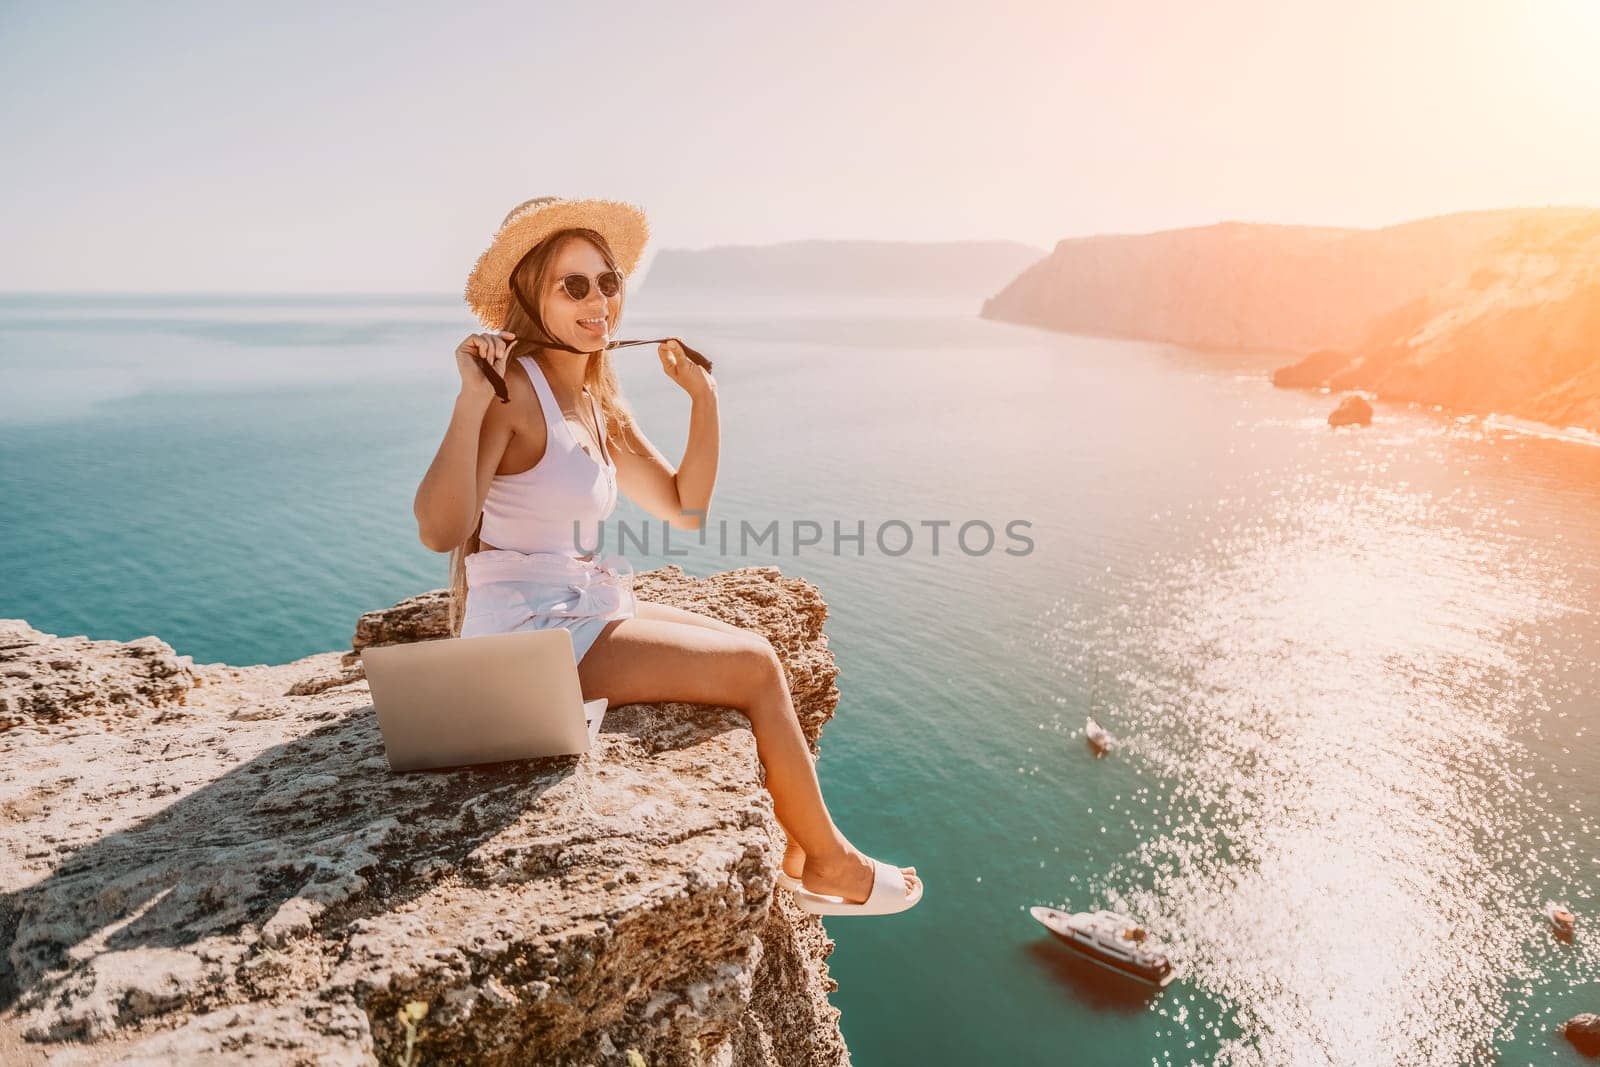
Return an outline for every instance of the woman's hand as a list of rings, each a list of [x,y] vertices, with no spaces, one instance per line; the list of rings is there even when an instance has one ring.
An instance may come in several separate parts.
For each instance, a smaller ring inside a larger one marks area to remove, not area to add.
[[[480,368],[474,357],[482,357],[503,379],[508,358],[510,343],[516,335],[505,330],[470,334],[456,349],[455,355],[462,381],[461,391],[463,395],[478,398],[493,399],[496,395],[494,385]]]
[[[675,339],[669,339],[657,346],[663,372],[695,399],[715,393],[716,383],[710,372],[688,358],[680,342]]]

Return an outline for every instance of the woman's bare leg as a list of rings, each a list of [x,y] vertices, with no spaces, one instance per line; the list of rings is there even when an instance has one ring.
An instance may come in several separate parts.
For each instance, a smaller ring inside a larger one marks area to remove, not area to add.
[[[661,604],[640,600],[638,604],[638,617],[700,626],[736,635],[756,636],[753,632],[707,615],[670,605]],[[781,867],[785,873],[797,879],[802,878],[805,859],[805,851],[787,825],[779,819],[785,834],[785,853],[781,862]],[[914,872],[915,867],[906,867],[906,872]]]
[[[736,708],[749,718],[776,815],[792,841],[798,841],[805,854],[803,875],[806,888],[860,902],[868,896],[872,882],[871,862],[845,839],[833,822],[822,799],[811,755],[795,713],[782,667],[769,643],[760,635],[699,615],[696,620],[670,620],[663,615],[683,610],[641,603],[640,617],[610,622],[578,666],[584,698],[606,697],[613,707],[633,703],[678,701]],[[909,889],[915,884],[914,871],[904,867]]]

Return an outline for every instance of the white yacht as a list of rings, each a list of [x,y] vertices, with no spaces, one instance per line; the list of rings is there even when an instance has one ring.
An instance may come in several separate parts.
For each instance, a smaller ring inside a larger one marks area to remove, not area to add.
[[[1563,904],[1552,901],[1546,903],[1545,914],[1549,919],[1557,936],[1566,939],[1572,939],[1575,929],[1575,916],[1569,907]]]
[[[1107,910],[1071,913],[1044,906],[1032,906],[1029,913],[1059,939],[1084,958],[1100,966],[1157,988],[1163,988],[1173,980],[1172,968],[1165,954],[1149,938],[1145,930],[1129,917]]]
[[[1088,744],[1097,756],[1106,754],[1113,746],[1113,739],[1109,733],[1091,714],[1087,717],[1085,734]]]

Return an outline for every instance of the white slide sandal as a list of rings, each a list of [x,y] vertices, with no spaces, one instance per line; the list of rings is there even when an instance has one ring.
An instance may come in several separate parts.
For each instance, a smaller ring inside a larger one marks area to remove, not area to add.
[[[843,897],[816,893],[803,887],[800,883],[780,870],[779,878],[792,892],[800,908],[807,913],[817,915],[876,915],[891,914],[906,910],[918,903],[922,897],[923,887],[920,877],[912,894],[907,896],[905,876],[899,868],[883,861],[873,859],[874,875],[872,889],[864,902],[847,902]]]

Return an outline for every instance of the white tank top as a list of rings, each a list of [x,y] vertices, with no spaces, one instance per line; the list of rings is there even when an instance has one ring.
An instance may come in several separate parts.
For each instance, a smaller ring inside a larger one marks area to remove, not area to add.
[[[549,552],[574,557],[584,556],[575,543],[578,538],[587,546],[600,542],[600,522],[611,515],[618,499],[616,469],[605,446],[606,426],[592,397],[588,398],[599,430],[603,461],[590,457],[562,412],[539,364],[529,355],[519,357],[537,393],[547,432],[547,448],[537,463],[526,472],[493,476],[484,501],[480,540],[498,548],[526,553]]]

